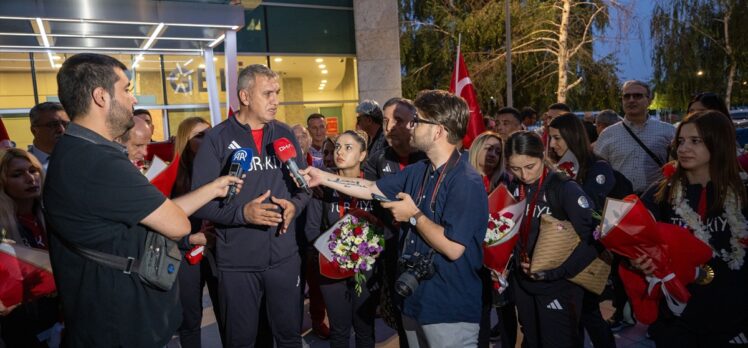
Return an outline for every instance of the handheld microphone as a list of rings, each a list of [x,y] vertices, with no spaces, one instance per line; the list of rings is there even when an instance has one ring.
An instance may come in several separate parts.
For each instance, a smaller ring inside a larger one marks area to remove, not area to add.
[[[284,137],[278,139],[273,142],[274,151],[281,162],[285,163],[289,171],[300,187],[304,189],[308,194],[310,191],[307,182],[299,172],[299,169],[294,159],[297,155],[296,150],[292,142]]]
[[[241,178],[244,173],[250,170],[251,163],[253,156],[253,150],[250,148],[239,148],[233,153],[228,175],[235,176],[233,177]],[[237,192],[236,184],[231,184],[229,187],[229,191],[223,202],[224,204],[228,204],[233,199]]]

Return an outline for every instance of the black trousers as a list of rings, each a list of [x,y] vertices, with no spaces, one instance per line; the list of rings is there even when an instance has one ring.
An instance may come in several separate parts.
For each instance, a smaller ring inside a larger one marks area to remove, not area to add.
[[[602,316],[600,310],[600,296],[584,289],[582,305],[582,310],[580,324],[580,336],[584,338],[584,331],[586,329],[594,348],[616,348],[615,339],[608,323]]]
[[[583,338],[579,333],[579,319],[581,314],[583,293],[583,289],[565,280],[554,281],[557,288],[547,294],[532,294],[528,292],[519,284],[514,285],[514,291],[519,318],[519,322],[522,327],[524,336],[522,344],[523,348],[556,348],[583,347]]]
[[[266,312],[275,343],[278,348],[295,347],[301,347],[300,323],[301,311],[299,304],[301,294],[300,288],[300,259],[298,255],[294,255],[283,263],[267,270],[255,272],[235,272],[219,271],[219,294],[220,312],[225,324],[225,347],[255,347],[255,341],[261,316],[261,307],[263,296],[265,300]]]
[[[207,285],[210,298],[213,305],[213,311],[215,315],[222,341],[224,332],[223,323],[220,313],[218,298],[218,278],[213,272],[207,256],[199,264],[191,265],[183,258],[179,271],[178,277],[180,300],[182,308],[182,323],[177,331],[180,339],[180,343],[183,348],[197,348],[201,347],[201,326],[203,310],[202,299],[203,301],[203,288]]]
[[[481,273],[481,277],[483,281],[483,290],[482,294],[483,306],[479,332],[478,343],[478,348],[486,348],[490,347],[490,338],[491,328],[490,321],[491,311],[494,309],[493,304],[493,296],[502,296],[505,303],[503,306],[495,308],[498,318],[498,325],[501,343],[501,347],[515,347],[517,338],[517,320],[516,309],[513,291],[509,287],[500,295],[494,294],[493,283],[488,269],[484,268]]]
[[[375,344],[375,337],[374,328],[375,314],[379,296],[377,290],[371,291],[368,286],[363,285],[361,294],[357,295],[354,289],[354,283],[352,278],[341,280],[333,280],[320,276],[320,288],[327,307],[328,317],[330,324],[330,348],[345,348],[349,347],[351,327],[354,329],[356,348],[373,348]],[[372,278],[372,272],[367,272],[367,283],[371,284],[376,281]]]
[[[661,316],[655,323],[657,327],[652,337],[657,348],[731,348],[748,347],[748,332],[748,325],[745,325],[742,337],[737,338],[742,332],[738,332],[727,334],[704,334],[698,330],[699,324],[689,324],[678,317],[664,318]]]

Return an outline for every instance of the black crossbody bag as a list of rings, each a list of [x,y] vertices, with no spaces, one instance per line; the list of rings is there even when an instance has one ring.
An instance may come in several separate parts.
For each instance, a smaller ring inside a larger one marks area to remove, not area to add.
[[[632,131],[625,123],[626,122],[620,121],[623,126],[631,136],[638,144],[655,162],[661,168],[664,164]]]
[[[167,291],[171,289],[176,279],[181,262],[182,256],[177,243],[156,232],[147,231],[141,259],[119,256],[83,247],[69,241],[57,234],[56,235],[66,247],[80,256],[95,262],[101,265],[121,271],[127,275],[135,272],[143,283],[159,290]]]

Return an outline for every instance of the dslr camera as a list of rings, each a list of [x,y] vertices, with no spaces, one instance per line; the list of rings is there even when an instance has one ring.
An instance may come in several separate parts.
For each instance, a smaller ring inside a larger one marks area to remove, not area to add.
[[[431,279],[436,272],[436,267],[433,262],[433,255],[434,251],[433,249],[426,255],[421,254],[417,251],[410,255],[403,255],[398,261],[400,275],[394,284],[396,293],[403,297],[407,297],[413,294],[421,281]]]

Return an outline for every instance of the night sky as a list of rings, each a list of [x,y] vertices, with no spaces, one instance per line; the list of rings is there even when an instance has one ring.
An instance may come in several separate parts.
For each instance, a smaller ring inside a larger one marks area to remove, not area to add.
[[[622,81],[633,79],[648,81],[653,77],[651,54],[650,23],[652,10],[654,6],[654,1],[623,0],[620,2],[630,10],[630,16],[622,15],[620,11],[612,10],[609,28],[601,35],[596,36],[594,43],[595,58],[599,58],[611,53],[615,54],[619,62],[619,76]]]

